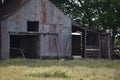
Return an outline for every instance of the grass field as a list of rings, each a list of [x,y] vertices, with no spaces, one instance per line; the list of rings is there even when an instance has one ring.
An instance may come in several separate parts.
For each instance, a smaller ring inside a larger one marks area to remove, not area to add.
[[[57,60],[28,60],[18,59],[15,59],[11,60],[1,60],[0,63],[0,80],[120,80],[120,60],[95,60],[91,59],[81,60],[63,60],[65,59]]]

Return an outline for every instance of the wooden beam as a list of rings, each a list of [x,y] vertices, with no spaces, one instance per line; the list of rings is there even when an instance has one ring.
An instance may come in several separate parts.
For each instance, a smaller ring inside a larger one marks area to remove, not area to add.
[[[101,36],[99,32],[99,58],[101,58]]]
[[[108,34],[108,59],[111,59],[111,51],[110,48],[111,50],[110,45],[110,41],[111,43],[110,38],[110,34]]]
[[[46,33],[34,32],[9,32],[10,35],[57,35],[58,37],[58,34],[56,33]]]
[[[84,54],[86,59],[86,52],[87,40],[87,30],[85,28],[85,53]]]
[[[17,48],[11,48],[9,49],[16,50],[20,51],[21,54],[24,59],[25,59],[25,55],[24,54],[23,49]]]

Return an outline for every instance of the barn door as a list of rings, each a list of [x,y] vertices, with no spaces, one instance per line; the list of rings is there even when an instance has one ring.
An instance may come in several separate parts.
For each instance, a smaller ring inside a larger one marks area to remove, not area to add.
[[[41,48],[40,53],[41,51],[40,56],[42,58],[55,58],[59,57],[58,50],[58,44],[57,39],[57,35],[53,35],[45,34],[46,35],[41,35],[41,38],[40,43],[41,41],[40,46],[41,44],[40,50]]]
[[[111,59],[111,38],[110,34],[106,34],[108,33],[104,34],[101,34],[101,57],[103,58],[107,58]]]

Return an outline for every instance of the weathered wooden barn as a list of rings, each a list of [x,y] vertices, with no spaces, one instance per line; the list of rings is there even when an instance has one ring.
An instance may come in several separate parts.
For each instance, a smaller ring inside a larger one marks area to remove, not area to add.
[[[85,58],[107,58],[111,59],[112,55],[111,46],[110,35],[106,33],[102,33],[98,31],[93,30],[82,27],[78,24],[74,22],[57,8],[57,7],[48,0],[14,0],[14,2],[9,5],[5,6],[6,10],[5,8],[0,15],[0,27],[0,57],[1,59],[18,58],[20,57],[27,58],[70,58],[73,56],[81,56]],[[75,34],[73,33],[77,33],[77,35]]]
[[[69,46],[71,42],[71,19],[65,15],[54,5],[48,0],[15,0],[17,1],[7,8],[8,10],[3,15],[3,17],[1,23],[1,35],[0,43],[1,58],[3,59],[7,59],[16,57],[25,56],[27,58],[51,58],[66,57],[70,57],[71,53],[71,46]]]

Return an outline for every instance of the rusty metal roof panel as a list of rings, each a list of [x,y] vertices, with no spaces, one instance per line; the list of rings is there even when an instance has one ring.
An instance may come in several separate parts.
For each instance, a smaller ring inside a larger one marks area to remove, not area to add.
[[[8,7],[4,7],[4,10],[2,8],[3,12],[2,13],[0,13],[2,15],[0,16],[0,20],[2,20],[8,17],[8,16],[11,16],[9,18],[10,21],[17,21],[17,22],[24,21],[24,20],[31,20],[31,21],[40,21],[40,24],[64,24],[64,22],[66,22],[66,21],[69,22],[70,21],[70,18],[67,18],[67,16],[63,14],[63,12],[60,11],[54,4],[52,4],[49,0],[13,0],[13,3],[8,4]],[[29,1],[30,1],[28,4],[25,5],[24,7],[23,4],[27,3]],[[23,6],[22,9],[20,9],[22,5]],[[65,21],[64,18],[67,18]],[[13,14],[14,11],[14,15],[10,15]],[[69,21],[67,21],[68,19]],[[18,11],[16,12],[16,11]],[[11,6],[12,5],[12,6]]]
[[[21,7],[27,3],[27,2],[31,0],[7,0],[5,3],[0,5],[0,21],[4,20],[5,19],[11,15],[15,12],[21,8],[19,7]]]

